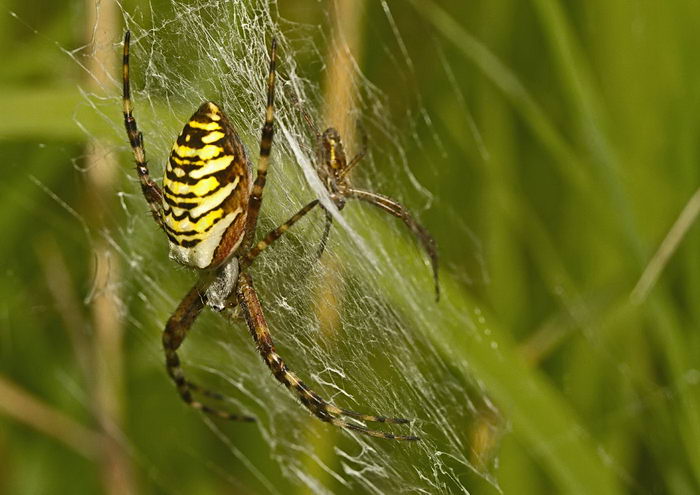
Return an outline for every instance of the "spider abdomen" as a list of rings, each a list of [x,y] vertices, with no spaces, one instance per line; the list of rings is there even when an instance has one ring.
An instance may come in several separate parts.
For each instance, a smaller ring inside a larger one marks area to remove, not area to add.
[[[164,226],[169,240],[171,257],[182,264],[202,269],[217,266],[227,259],[240,244],[244,234],[250,188],[247,157],[237,134],[227,118],[217,105],[211,102],[204,102],[187,122],[172,148],[163,181]]]

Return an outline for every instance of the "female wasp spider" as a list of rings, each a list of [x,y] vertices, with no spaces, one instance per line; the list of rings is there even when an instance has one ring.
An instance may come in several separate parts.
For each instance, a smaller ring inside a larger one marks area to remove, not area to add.
[[[363,414],[341,408],[323,399],[300,380],[286,365],[275,349],[251,275],[246,270],[263,250],[318,204],[318,200],[313,200],[287,221],[254,245],[258,215],[261,206],[273,136],[273,113],[275,84],[276,40],[272,39],[267,86],[267,104],[260,145],[260,152],[255,180],[252,184],[252,167],[234,127],[219,106],[210,101],[204,102],[188,121],[172,148],[161,188],[149,176],[142,135],[132,114],[129,73],[129,52],[130,32],[126,31],[124,40],[123,55],[123,113],[126,131],[133,153],[142,191],[155,221],[168,237],[171,257],[182,264],[199,270],[199,280],[186,295],[168,321],[162,336],[167,372],[175,383],[180,396],[189,405],[213,416],[229,420],[254,421],[251,417],[234,414],[206,405],[194,398],[195,394],[215,399],[224,398],[219,394],[202,388],[185,378],[177,353],[197,317],[206,305],[218,311],[240,305],[248,328],[265,363],[278,381],[285,385],[311,413],[321,420],[343,428],[375,437],[402,440],[419,440],[415,435],[398,435],[370,429],[344,420],[343,416],[366,422],[405,424],[410,420]]]

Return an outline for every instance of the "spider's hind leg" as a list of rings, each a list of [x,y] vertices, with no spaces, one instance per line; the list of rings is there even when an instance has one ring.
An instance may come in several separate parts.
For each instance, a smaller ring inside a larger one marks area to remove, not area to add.
[[[249,416],[234,414],[218,409],[210,407],[195,399],[191,393],[195,392],[216,400],[226,399],[223,395],[203,388],[191,382],[185,378],[177,352],[194,322],[206,304],[206,299],[202,292],[201,284],[197,283],[186,295],[168,321],[162,336],[162,341],[166,359],[166,366],[168,374],[175,383],[180,396],[188,405],[205,413],[222,419],[251,422],[256,420]]]
[[[340,408],[328,402],[322,398],[305,384],[291,371],[287,367],[283,360],[276,351],[256,292],[252,284],[252,278],[245,272],[240,275],[237,292],[237,296],[251,334],[264,361],[277,380],[296,393],[302,404],[312,413],[321,420],[346,429],[359,432],[374,437],[410,441],[420,440],[417,436],[409,435],[400,435],[374,430],[347,422],[338,416],[346,416],[363,421],[396,424],[405,424],[411,422],[406,419],[363,414]]]
[[[339,173],[338,180],[343,180],[356,165],[367,155],[368,151],[368,137],[364,126],[360,125],[358,127],[361,133],[362,139],[362,145],[360,150],[347,164]]]
[[[321,258],[321,257],[325,251],[328,241],[333,222],[333,218],[331,214],[328,210],[324,209],[325,217],[325,223],[324,228],[320,242],[315,255],[317,260]]]

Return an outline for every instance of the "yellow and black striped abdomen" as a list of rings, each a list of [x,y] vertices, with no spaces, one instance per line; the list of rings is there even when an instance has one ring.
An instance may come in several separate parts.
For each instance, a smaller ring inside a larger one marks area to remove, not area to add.
[[[238,136],[225,115],[215,103],[205,101],[188,121],[172,149],[163,182],[164,190],[164,224],[170,243],[170,256],[184,265],[200,268],[214,267],[225,261],[243,240],[250,188],[247,158]]]

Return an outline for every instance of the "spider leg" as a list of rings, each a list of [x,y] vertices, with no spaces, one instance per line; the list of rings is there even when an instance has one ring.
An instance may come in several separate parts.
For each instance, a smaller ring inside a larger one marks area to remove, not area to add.
[[[324,252],[326,247],[332,226],[333,218],[329,211],[324,208],[325,217],[325,221],[324,230],[316,254],[316,259],[320,259]]]
[[[404,206],[392,199],[382,195],[355,189],[349,188],[345,190],[345,195],[374,205],[396,217],[400,218],[419,240],[428,256],[430,260],[432,268],[436,295],[436,301],[439,300],[440,293],[438,275],[438,259],[436,242],[427,230],[413,218],[409,211]]]
[[[306,109],[302,104],[297,96],[292,90],[292,88],[287,86],[286,92],[294,104],[300,111],[307,125],[312,131],[314,133],[316,142],[319,143],[321,138],[321,134],[314,123],[310,115]]]
[[[302,208],[287,221],[270,232],[244,255],[240,258],[239,265],[240,269],[242,270],[251,265],[257,256],[285,233],[290,228],[314,208],[320,202],[317,200],[313,200]]]
[[[207,414],[224,419],[251,422],[256,420],[252,417],[234,414],[207,406],[193,398],[192,391],[220,401],[224,398],[221,394],[204,389],[186,379],[181,366],[177,351],[186,337],[189,330],[206,304],[202,285],[199,281],[186,295],[168,321],[162,336],[162,341],[166,359],[166,366],[168,374],[175,383],[179,394],[185,403]]]
[[[349,430],[356,431],[373,437],[412,441],[420,438],[409,435],[396,435],[348,423],[337,417],[342,415],[349,416],[363,421],[399,424],[409,423],[407,419],[362,414],[340,408],[326,401],[308,387],[291,371],[287,367],[284,361],[277,353],[256,292],[252,284],[252,278],[248,273],[242,272],[239,277],[237,296],[251,334],[264,361],[277,380],[296,393],[301,403],[312,413],[321,420]]]
[[[135,160],[137,173],[140,181],[142,192],[150,208],[151,214],[158,225],[163,228],[162,193],[155,182],[150,178],[145,152],[142,133],[138,130],[136,121],[132,114],[133,106],[130,95],[129,62],[129,53],[130,31],[126,31],[124,39],[123,56],[123,110],[124,122],[129,141],[132,148]]]
[[[362,138],[362,147],[359,153],[357,153],[343,169],[339,172],[337,180],[342,181],[355,166],[366,156],[368,149],[368,139],[367,134],[363,126],[360,125],[359,128],[361,132]]]
[[[260,150],[256,177],[253,186],[248,205],[248,210],[246,224],[246,236],[243,244],[246,248],[250,246],[254,239],[258,217],[262,202],[263,190],[265,186],[270,153],[272,145],[274,132],[274,105],[276,70],[276,38],[273,37],[271,45],[268,80],[267,83],[267,100],[265,118],[261,133]]]

